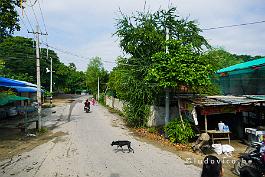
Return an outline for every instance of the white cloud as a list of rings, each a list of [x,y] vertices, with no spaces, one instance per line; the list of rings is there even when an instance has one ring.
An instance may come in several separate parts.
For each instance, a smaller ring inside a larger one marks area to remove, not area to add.
[[[115,31],[115,20],[119,15],[118,11],[120,7],[122,12],[129,15],[137,11],[143,11],[145,2],[144,0],[99,0],[95,1],[87,0],[40,0],[49,34],[49,42],[56,46],[67,49],[78,54],[91,58],[91,57],[98,56],[107,61],[115,61],[118,55],[122,55],[117,42],[111,36]],[[265,20],[265,5],[264,0],[181,0],[146,0],[146,10],[155,11],[160,8],[166,8],[171,4],[177,7],[180,16],[185,17],[189,16],[189,19],[198,21],[200,27],[205,28],[236,24],[261,20]],[[240,54],[265,55],[265,48],[263,42],[265,39],[264,30],[265,32],[265,23],[242,27],[221,29],[216,30],[206,31],[202,33],[209,41],[213,46],[222,46],[229,51]],[[88,62],[67,55],[59,54],[64,63],[75,62],[79,69],[84,70]],[[108,65],[111,63],[104,63],[109,71],[113,66]],[[37,14],[39,9],[35,7]],[[25,10],[30,11],[29,7]],[[33,18],[31,20],[33,24]]]

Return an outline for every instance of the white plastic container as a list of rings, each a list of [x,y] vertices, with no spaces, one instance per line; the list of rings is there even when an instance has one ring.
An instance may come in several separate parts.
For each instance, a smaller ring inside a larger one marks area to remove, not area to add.
[[[218,124],[219,131],[223,131],[224,126],[225,124],[221,122],[219,123]]]

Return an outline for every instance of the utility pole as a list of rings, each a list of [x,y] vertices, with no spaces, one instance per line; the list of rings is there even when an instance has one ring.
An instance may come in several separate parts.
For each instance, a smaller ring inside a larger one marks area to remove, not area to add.
[[[165,125],[167,125],[169,121],[169,113],[170,109],[169,105],[170,107],[169,103],[170,105],[169,92],[169,88],[165,88]],[[170,29],[166,28],[166,41],[170,40],[169,39],[169,30]],[[166,44],[166,53],[170,52],[168,51],[168,47]]]
[[[36,59],[37,75],[37,94],[38,110],[38,127],[40,130],[42,125],[41,118],[41,88],[40,71],[40,61],[39,44],[39,27],[37,24],[36,29]]]
[[[52,57],[50,57],[51,61],[50,72],[50,93],[51,95],[50,100],[50,104],[52,107],[52,101],[53,97],[52,90],[53,92],[52,87],[53,83],[52,78],[52,72],[53,74],[52,65]]]
[[[30,32],[28,33],[32,33],[36,35],[36,68],[37,74],[36,72],[37,78],[37,94],[38,110],[38,123],[37,128],[40,129],[41,129],[42,125],[41,114],[41,107],[42,103],[41,96],[41,86],[40,69],[40,56],[39,39],[39,35],[48,35],[46,34],[40,33],[39,31],[39,27],[40,26],[36,25],[36,31]]]
[[[98,78],[98,102],[99,100],[99,76]]]

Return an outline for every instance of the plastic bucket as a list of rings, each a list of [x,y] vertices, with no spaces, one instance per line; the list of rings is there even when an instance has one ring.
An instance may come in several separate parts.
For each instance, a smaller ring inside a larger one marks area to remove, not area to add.
[[[218,123],[218,125],[219,131],[223,131],[224,125],[224,123]]]

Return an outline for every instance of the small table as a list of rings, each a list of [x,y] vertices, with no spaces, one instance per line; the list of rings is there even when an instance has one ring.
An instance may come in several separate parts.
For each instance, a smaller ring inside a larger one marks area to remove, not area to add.
[[[212,141],[213,145],[214,144],[214,140],[222,140],[224,139],[229,141],[229,145],[230,143],[230,133],[232,132],[226,132],[214,130],[207,130],[207,133],[210,134]],[[219,135],[219,137],[214,137],[214,135]],[[220,137],[220,135],[225,135],[222,137]]]

